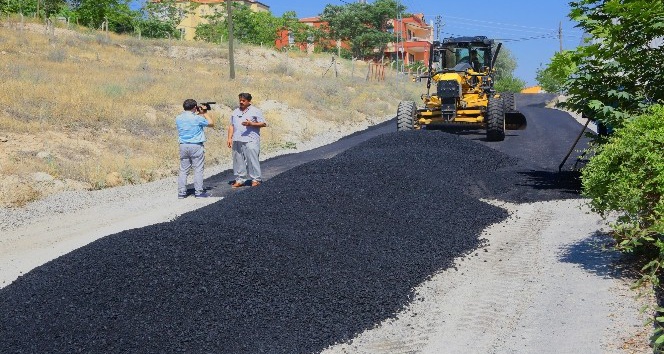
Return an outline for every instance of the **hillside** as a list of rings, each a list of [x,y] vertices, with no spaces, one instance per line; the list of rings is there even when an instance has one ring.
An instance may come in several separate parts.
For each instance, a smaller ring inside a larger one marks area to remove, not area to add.
[[[255,105],[263,110],[270,127],[263,132],[263,157],[313,147],[392,117],[400,99],[416,99],[426,89],[423,84],[398,79],[388,68],[385,81],[367,80],[368,64],[358,61],[332,60],[332,54],[309,54],[298,52],[278,52],[268,48],[236,45],[235,56],[236,78],[231,81],[228,71],[228,48],[203,43],[160,40],[147,40],[101,33],[81,28],[61,28],[47,29],[44,25],[4,19],[0,24],[0,143],[3,152],[0,156],[0,207],[21,206],[57,192],[73,190],[91,190],[130,184],[140,184],[175,175],[178,167],[174,118],[186,98],[218,102],[214,112],[222,126],[208,132],[207,166],[223,165],[230,161],[230,152],[225,145],[225,125],[240,92],[252,92]]]

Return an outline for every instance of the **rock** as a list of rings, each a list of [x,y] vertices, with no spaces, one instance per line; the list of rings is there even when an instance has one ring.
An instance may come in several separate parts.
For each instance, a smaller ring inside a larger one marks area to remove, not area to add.
[[[46,151],[40,151],[42,152],[38,152],[36,156],[39,158],[44,159],[46,159],[52,157],[51,153]]]
[[[32,174],[32,179],[36,182],[50,182],[54,181],[54,177],[47,173],[43,172],[37,172]]]

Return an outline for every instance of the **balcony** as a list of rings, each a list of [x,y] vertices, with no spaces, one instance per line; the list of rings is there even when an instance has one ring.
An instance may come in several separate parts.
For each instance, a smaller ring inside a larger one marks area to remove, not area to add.
[[[429,42],[429,38],[414,36],[410,37],[412,38],[406,40],[406,42]]]

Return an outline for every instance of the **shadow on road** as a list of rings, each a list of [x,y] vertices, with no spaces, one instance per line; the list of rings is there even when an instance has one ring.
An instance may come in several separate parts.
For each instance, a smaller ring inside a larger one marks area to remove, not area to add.
[[[614,241],[608,234],[597,231],[583,240],[569,245],[562,250],[559,259],[562,262],[577,264],[583,269],[593,274],[607,278],[620,278],[636,280],[638,277],[638,268],[630,258],[613,249],[614,245]]]
[[[519,172],[519,175],[525,177],[525,183],[517,184],[518,185],[533,188],[537,190],[556,190],[574,195],[580,195],[581,187],[580,171],[564,171],[560,172],[542,171],[531,170],[527,172]]]

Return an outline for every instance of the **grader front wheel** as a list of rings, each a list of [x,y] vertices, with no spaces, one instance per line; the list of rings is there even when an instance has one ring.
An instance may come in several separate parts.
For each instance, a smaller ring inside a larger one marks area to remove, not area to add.
[[[505,109],[503,99],[494,97],[489,100],[487,110],[487,127],[486,136],[488,141],[503,141],[505,137]]]
[[[417,113],[415,102],[411,101],[404,101],[399,103],[397,111],[397,131],[404,131],[413,130],[415,127],[416,111]]]

